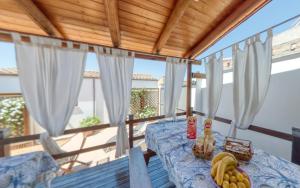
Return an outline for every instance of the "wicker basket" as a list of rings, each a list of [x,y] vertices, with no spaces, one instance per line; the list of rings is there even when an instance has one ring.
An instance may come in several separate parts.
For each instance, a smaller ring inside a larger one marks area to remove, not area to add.
[[[200,148],[195,145],[197,144],[194,144],[192,150],[192,151],[195,156],[195,157],[208,160],[212,159],[213,155],[213,150],[212,152],[208,152],[204,153],[202,149],[201,151]],[[215,146],[215,141],[214,144]]]
[[[227,152],[231,153],[239,160],[246,161],[250,161],[253,155],[253,152],[252,145],[251,141],[247,140],[238,139],[230,137],[226,137],[224,144],[224,150]]]

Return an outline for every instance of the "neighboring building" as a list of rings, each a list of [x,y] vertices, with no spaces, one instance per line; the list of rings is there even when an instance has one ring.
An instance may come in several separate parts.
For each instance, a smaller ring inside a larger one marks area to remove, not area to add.
[[[1,85],[0,89],[0,93],[20,93],[20,88],[19,84],[18,73],[16,68],[0,68],[0,85]],[[158,83],[158,79],[149,74],[141,74],[135,73],[133,74],[132,83],[132,88],[157,88]],[[95,71],[85,71],[84,74],[84,79],[99,79],[99,72]]]
[[[78,103],[75,108],[69,124],[66,128],[76,128],[80,126],[80,121],[84,118],[91,116],[98,116],[103,123],[108,122],[108,116],[101,87],[101,84],[99,78],[99,72],[93,71],[87,71],[84,73],[84,77],[78,99]],[[20,88],[18,73],[16,68],[0,68],[0,94],[21,93]],[[148,74],[133,74],[132,85],[133,88],[146,88],[150,89],[157,88],[158,83],[158,79],[155,78]],[[34,133],[40,132],[39,126],[34,125],[35,123],[33,121],[30,127],[32,135]]]
[[[294,25],[295,26],[291,28],[274,36],[273,35],[272,46],[272,56],[273,62],[276,62],[297,57],[300,53],[300,21]],[[232,69],[232,59],[230,58],[224,58],[223,61],[224,67],[224,71]]]
[[[299,116],[300,108],[300,100],[299,96],[300,90],[300,84],[298,84],[300,77],[300,25],[298,24],[292,28],[274,36],[273,41],[272,73],[268,92],[263,104],[254,121],[253,124],[261,127],[291,134],[292,127],[300,128],[300,120]],[[256,148],[260,148],[277,156],[280,156],[290,160],[291,152],[291,143],[274,137],[272,137],[247,130],[238,130],[238,134],[237,137],[251,140]],[[217,113],[217,116],[223,117],[229,119],[233,119],[233,115],[232,72],[230,69],[232,68],[232,61],[227,60],[224,65],[228,71],[224,72],[223,86],[222,90],[221,99]],[[215,121],[213,124],[213,128],[225,135],[227,135],[229,130],[229,125]],[[207,108],[206,99],[205,101],[206,95],[205,80],[202,86],[202,111],[205,112]],[[193,97],[195,93],[193,90]]]

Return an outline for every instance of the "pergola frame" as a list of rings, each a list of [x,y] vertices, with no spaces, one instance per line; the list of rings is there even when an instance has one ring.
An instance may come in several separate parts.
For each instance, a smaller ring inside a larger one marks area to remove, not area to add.
[[[193,59],[202,52],[234,28],[269,2],[271,0],[245,0],[241,1],[237,0],[225,0],[226,5],[222,5],[222,2],[215,1],[207,2],[200,2],[193,0],[178,0],[173,2],[173,6],[170,10],[167,18],[163,25],[150,53],[144,49],[138,50],[133,50],[122,47],[122,20],[123,16],[119,13],[123,12],[124,2],[117,0],[101,0],[103,4],[106,20],[108,30],[110,35],[111,47],[134,51],[137,58],[165,61],[166,56],[178,56],[166,54],[162,52],[174,32],[176,32],[176,29],[185,18],[186,14],[197,9],[198,13],[208,12],[207,15],[215,22],[212,26],[202,24],[206,32],[198,37],[191,48],[187,49],[180,57],[189,59],[187,66],[187,87],[186,110],[187,114],[191,114],[191,90],[192,68],[192,64],[202,64]],[[39,1],[33,0],[11,0],[16,8],[23,12],[45,33],[47,37],[58,39],[65,41],[72,41],[75,43],[84,43],[89,45],[89,51],[94,51],[93,46],[98,44],[93,44],[78,40],[70,39],[64,31],[64,27],[59,26],[61,21],[53,17],[46,8],[52,4],[46,0]],[[155,16],[155,9],[162,8],[159,1],[147,2],[133,0],[129,1],[124,0],[130,5],[140,6],[142,9],[147,3],[151,3],[152,8],[147,8],[153,12],[146,12],[151,15]],[[10,35],[1,33],[0,40],[12,42]],[[216,8],[215,6],[221,6],[225,8],[219,9],[215,12],[209,12],[211,7]],[[23,36],[21,40],[29,42],[28,38]],[[194,19],[203,22],[201,18],[193,16]],[[20,31],[24,34],[37,34]],[[147,29],[147,22],[145,22],[145,29]],[[136,11],[141,10],[134,7]],[[67,45],[63,42],[62,46]],[[79,46],[74,45],[75,49]],[[46,6],[42,5],[46,2]],[[16,31],[20,32],[18,28]],[[170,2],[164,2],[170,4]],[[0,4],[0,10],[2,8]],[[106,46],[104,44],[99,45]],[[206,6],[207,10],[204,7]]]
[[[194,59],[201,53],[233,29],[271,1],[269,0],[225,0],[222,2],[215,0],[206,1],[192,0],[170,0],[166,1],[154,0],[149,1],[143,0],[97,0],[98,5],[102,7],[103,15],[103,19],[99,20],[99,24],[102,25],[100,29],[107,33],[103,37],[103,43],[97,41],[95,44],[143,52],[150,54],[173,56],[190,59]],[[85,2],[79,2],[61,1],[54,6],[53,2],[46,0],[4,0],[12,4],[6,7],[3,4],[3,9],[16,13],[22,12],[26,16],[30,18],[40,30],[41,35],[55,37],[67,40],[74,40],[82,42],[87,42],[85,33],[81,34],[79,38],[74,39],[74,33],[69,33],[65,28],[65,23],[68,22],[68,27],[75,26],[84,30],[88,30],[85,26],[93,26],[86,23],[79,22],[71,17],[71,15],[60,11],[65,10],[74,10],[77,6],[87,6],[89,4],[89,10],[85,7],[81,9],[84,18],[88,11],[95,12],[94,6],[96,3],[89,2],[85,5]],[[8,28],[0,25],[0,29],[4,29],[16,31],[24,33],[37,34],[26,28],[12,27]],[[148,34],[152,23],[151,19],[155,20],[161,24],[155,23],[160,32],[155,35]],[[187,25],[186,32],[178,29],[182,24],[189,24],[190,21],[192,26]],[[141,45],[148,43],[149,49]],[[67,5],[74,6],[74,8],[62,7]],[[136,19],[130,18],[136,15],[140,15]],[[177,41],[170,44],[173,39]],[[14,24],[9,22],[7,26]],[[207,20],[213,23],[206,23]],[[126,44],[131,40],[130,45]],[[137,47],[130,47],[131,44]],[[2,7],[0,3],[0,12]],[[189,37],[191,41],[188,43]],[[136,20],[136,23],[131,22]],[[194,27],[199,25],[199,28]],[[143,33],[148,36],[143,36]],[[124,40],[127,40],[125,45]],[[187,34],[192,36],[186,36]]]
[[[60,22],[54,19],[49,13],[39,6],[37,2],[48,0],[6,0],[13,2],[13,5],[17,5],[21,12],[26,13],[41,31],[40,33],[26,31],[26,28],[6,28],[0,24],[0,30],[4,30],[0,34],[0,41],[12,42],[12,38],[9,32],[19,32],[22,36],[22,40],[26,42],[30,42],[28,35],[48,37],[55,39],[61,39],[63,48],[66,44],[66,40],[74,43],[74,48],[78,48],[81,43],[89,45],[89,51],[93,52],[93,47],[98,45],[108,47],[112,47],[127,50],[135,53],[136,58],[148,59],[161,61],[165,61],[166,57],[176,57],[189,59],[187,66],[187,87],[186,112],[179,113],[176,115],[184,115],[197,114],[202,116],[206,115],[200,112],[191,111],[191,84],[192,78],[205,78],[205,74],[196,73],[192,73],[192,65],[201,65],[200,61],[195,60],[196,56],[208,48],[225,35],[269,2],[271,0],[225,0],[233,2],[233,7],[227,6],[228,11],[211,27],[203,28],[206,31],[204,35],[198,38],[196,42],[181,55],[164,52],[165,47],[170,46],[168,43],[172,36],[178,29],[177,27],[184,21],[186,14],[196,1],[194,0],[177,0],[174,4],[156,39],[150,51],[143,48],[136,50],[122,46],[123,40],[122,33],[125,27],[122,23],[124,20],[124,10],[120,11],[129,1],[135,5],[135,11],[141,10],[137,8],[140,2],[146,2],[135,0],[98,0],[103,2],[106,20],[101,20],[101,22],[107,22],[107,28],[109,35],[110,45],[98,43],[87,42],[84,38],[80,39],[74,39],[65,32],[63,27],[59,26]],[[4,150],[5,145],[14,143],[39,139],[40,134],[23,136],[14,138],[4,138],[4,134],[0,130],[0,157],[5,155]],[[135,119],[131,116],[126,122],[129,127],[129,138],[130,146],[133,147],[133,140],[144,139],[144,135],[133,137],[133,127],[138,123],[166,118],[163,115],[161,116],[153,117],[142,119]],[[285,133],[272,130],[253,125],[248,129],[289,141],[293,140],[292,135]],[[53,156],[56,158],[61,158],[108,147],[115,146],[114,142],[83,149]],[[67,130],[63,134],[68,134],[101,129],[108,128],[110,124],[98,125],[92,127]],[[230,124],[231,120],[215,116],[215,120]],[[144,27],[140,23],[135,26],[147,28],[152,26],[146,26],[150,22],[145,21]],[[151,3],[155,2],[168,4],[168,1],[151,0]],[[217,1],[211,1],[212,6]],[[131,22],[128,16],[128,24]],[[119,5],[122,1],[122,7]],[[0,12],[2,7],[0,3]]]

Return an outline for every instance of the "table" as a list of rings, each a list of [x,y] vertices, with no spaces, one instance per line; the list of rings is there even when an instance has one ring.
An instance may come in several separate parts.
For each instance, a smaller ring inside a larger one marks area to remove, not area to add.
[[[35,152],[19,155],[17,156],[0,158],[0,177],[7,179],[8,177],[9,188],[29,188],[34,187],[37,183],[42,182],[50,183],[52,179],[56,176],[56,172],[57,172],[59,168],[56,163],[54,159],[46,152],[39,151],[41,152]],[[4,182],[3,178],[1,182],[0,180],[0,185]]]
[[[171,181],[175,184],[177,188],[186,187],[197,187],[214,188],[210,178],[210,172],[211,162],[209,161],[195,158],[191,149],[195,141],[186,138],[186,120],[184,119],[175,121],[165,121],[149,124],[146,129],[146,133],[145,138],[148,149],[155,151],[161,160],[164,168],[168,171],[170,181]],[[300,170],[296,165],[284,159],[272,155],[262,150],[254,148],[254,155],[252,159],[249,163],[241,163],[240,167],[248,173],[255,188],[263,187],[286,188],[300,188]],[[223,144],[225,137],[217,132],[213,132],[216,140],[216,148],[213,154],[215,154],[223,150]],[[198,121],[197,136],[202,132],[202,121]]]

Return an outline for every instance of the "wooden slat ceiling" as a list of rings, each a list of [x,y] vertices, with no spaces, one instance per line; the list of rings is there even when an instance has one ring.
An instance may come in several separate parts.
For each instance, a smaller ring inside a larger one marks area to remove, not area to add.
[[[0,0],[0,29],[8,30],[41,35],[50,36],[102,45],[118,47],[126,49],[150,53],[156,53],[164,55],[193,58],[204,50],[233,28],[262,7],[270,1],[268,0],[156,0]]]

